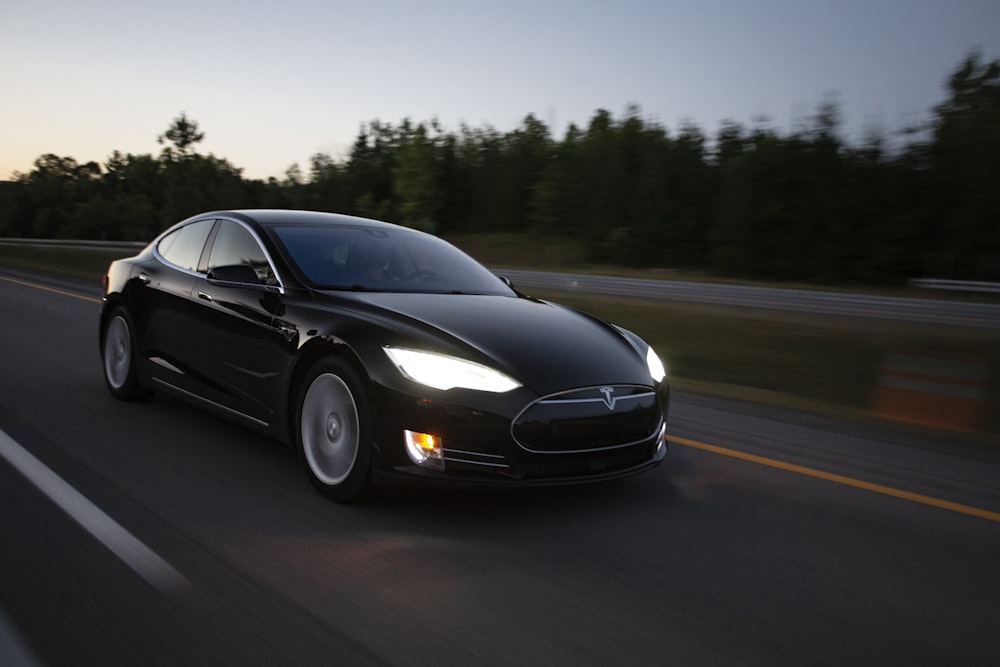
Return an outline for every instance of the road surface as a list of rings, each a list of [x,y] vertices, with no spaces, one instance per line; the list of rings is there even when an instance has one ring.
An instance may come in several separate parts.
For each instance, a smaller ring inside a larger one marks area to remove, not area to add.
[[[0,664],[57,665],[377,664],[814,665],[995,665],[1000,663],[1000,452],[937,434],[824,418],[696,396],[677,396],[670,412],[671,451],[663,465],[644,475],[599,486],[512,493],[406,492],[351,506],[331,504],[312,491],[293,453],[278,443],[167,397],[133,405],[114,401],[103,387],[97,346],[97,297],[93,288],[0,273],[0,603]]]

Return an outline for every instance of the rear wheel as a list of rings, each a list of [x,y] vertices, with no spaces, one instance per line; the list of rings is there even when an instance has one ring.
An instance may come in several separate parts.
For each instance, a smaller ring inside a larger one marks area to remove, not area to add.
[[[307,474],[314,487],[331,500],[346,502],[356,499],[367,491],[370,485],[371,441],[371,427],[368,408],[362,384],[352,368],[338,360],[330,359],[316,364],[307,375],[300,391],[295,420],[296,442],[299,454]]]
[[[135,359],[135,338],[131,320],[124,308],[117,308],[112,313],[105,325],[102,337],[101,351],[105,382],[112,395],[121,400],[141,400],[151,396],[152,392],[142,389],[138,383]]]

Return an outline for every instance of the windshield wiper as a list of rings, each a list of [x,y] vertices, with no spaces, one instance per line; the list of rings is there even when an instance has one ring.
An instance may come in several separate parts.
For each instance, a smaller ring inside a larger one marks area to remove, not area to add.
[[[385,290],[378,289],[361,284],[340,285],[324,284],[320,284],[315,287],[320,290],[337,291],[370,292],[381,292]]]

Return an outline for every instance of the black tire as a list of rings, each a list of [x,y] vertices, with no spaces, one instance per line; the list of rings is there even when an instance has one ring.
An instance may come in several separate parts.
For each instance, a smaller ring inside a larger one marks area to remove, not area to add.
[[[113,396],[118,399],[128,401],[143,400],[149,398],[153,392],[144,389],[139,385],[136,368],[136,342],[132,320],[124,308],[118,307],[113,311],[104,324],[101,337],[101,352],[103,372],[106,385]]]
[[[312,484],[322,494],[335,502],[348,502],[359,499],[369,491],[371,485],[372,431],[370,412],[362,382],[351,367],[337,359],[326,359],[313,366],[300,386],[296,402],[294,426],[294,440],[301,461]]]

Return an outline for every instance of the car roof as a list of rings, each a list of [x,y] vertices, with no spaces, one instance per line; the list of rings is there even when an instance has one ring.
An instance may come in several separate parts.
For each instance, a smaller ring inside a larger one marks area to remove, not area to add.
[[[252,220],[263,226],[272,227],[299,225],[346,225],[398,228],[398,225],[366,218],[341,214],[302,210],[280,209],[243,209],[217,213],[221,215],[227,214]]]

